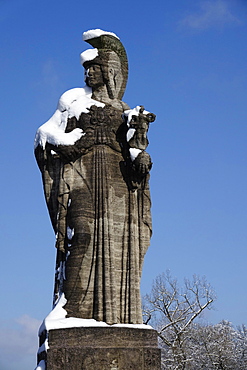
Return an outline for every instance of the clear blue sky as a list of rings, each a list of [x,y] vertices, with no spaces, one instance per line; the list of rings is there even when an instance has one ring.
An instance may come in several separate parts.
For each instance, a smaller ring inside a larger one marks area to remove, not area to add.
[[[53,114],[60,94],[71,88],[83,86],[83,71],[79,61],[79,54],[89,47],[82,39],[82,32],[95,27],[116,33],[121,39],[128,53],[130,72],[124,100],[132,107],[141,104],[157,115],[157,121],[151,125],[149,135],[149,150],[154,164],[151,175],[153,227],[154,233],[144,266],[142,289],[143,293],[149,292],[153,279],[167,269],[182,282],[184,277],[190,278],[193,274],[204,275],[216,290],[218,298],[215,304],[215,310],[208,313],[206,319],[214,324],[224,318],[236,325],[246,323],[247,303],[247,165],[246,161],[247,113],[247,0],[130,1],[96,0],[92,2],[68,1],[0,0],[1,48],[1,205],[1,267],[0,370],[25,370],[35,368],[37,346],[37,328],[51,308],[55,256],[54,237],[44,200],[40,174],[33,155],[33,141],[36,129]]]

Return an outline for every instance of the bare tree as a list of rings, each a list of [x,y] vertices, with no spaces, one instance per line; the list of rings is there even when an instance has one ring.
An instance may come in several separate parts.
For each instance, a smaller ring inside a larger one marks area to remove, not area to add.
[[[169,272],[165,274],[159,275],[156,279],[153,285],[151,294],[144,297],[144,319],[146,323],[155,321],[161,345],[164,349],[162,362],[165,369],[175,369],[173,370],[191,369],[190,364],[193,359],[191,352],[187,349],[191,344],[191,329],[192,325],[201,315],[206,309],[212,308],[212,304],[216,297],[212,287],[207,282],[205,278],[200,278],[194,274],[192,281],[185,279],[184,286],[180,288],[176,279],[172,278]]]
[[[155,281],[150,295],[146,295],[144,301],[144,316],[146,323],[151,323],[158,331],[160,346],[162,350],[162,368],[166,370],[247,370],[247,327],[244,325],[235,329],[231,323],[225,320],[215,325],[205,324],[199,319],[206,309],[211,309],[214,301],[216,297],[214,291],[204,278],[193,276],[192,281],[185,279],[183,287],[180,288],[176,279],[172,278],[169,272],[168,272],[157,277]]]
[[[238,344],[237,341],[237,331],[235,330],[230,322],[224,320],[216,325],[206,325],[200,324],[194,325],[191,331],[191,346],[194,355],[193,360],[193,365],[195,369],[229,370],[242,369],[239,365],[239,357],[237,351]]]
[[[234,327],[229,321],[224,320],[215,325],[204,325],[199,323],[192,325],[191,330],[190,343],[185,350],[190,351],[193,358],[190,369],[221,370],[247,370],[247,343],[246,328],[244,325],[240,328],[236,329]]]

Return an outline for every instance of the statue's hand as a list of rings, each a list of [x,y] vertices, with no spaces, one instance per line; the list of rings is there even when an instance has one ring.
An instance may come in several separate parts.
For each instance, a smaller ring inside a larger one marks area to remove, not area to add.
[[[151,158],[149,154],[147,152],[143,151],[136,157],[136,158],[133,163],[134,165],[135,170],[141,175],[145,175],[148,174],[151,169],[152,165]]]

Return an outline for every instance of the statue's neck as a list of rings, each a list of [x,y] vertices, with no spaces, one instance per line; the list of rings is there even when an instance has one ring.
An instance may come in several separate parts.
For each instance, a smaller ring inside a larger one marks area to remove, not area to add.
[[[104,103],[107,102],[108,104],[109,99],[110,99],[108,94],[107,89],[105,85],[98,87],[97,89],[93,90],[92,98],[96,100]]]
[[[108,94],[107,88],[104,84],[104,86],[101,86],[95,90],[93,90],[92,97],[92,99],[99,101],[107,105],[110,105],[115,108],[119,110],[124,111],[125,109],[129,109],[129,107],[124,103],[120,101],[122,100],[116,99],[111,99]]]

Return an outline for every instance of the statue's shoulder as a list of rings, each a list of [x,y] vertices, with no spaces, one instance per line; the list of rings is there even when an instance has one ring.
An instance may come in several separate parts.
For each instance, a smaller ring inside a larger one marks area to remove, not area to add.
[[[73,88],[68,90],[62,94],[58,102],[58,107],[56,108],[62,112],[69,109],[71,106],[73,102],[77,101],[81,98],[84,97],[91,98],[91,93],[92,95],[91,89],[86,86],[85,87],[79,88]]]
[[[122,105],[123,111],[128,110],[130,109],[129,105],[126,103],[122,101],[122,103],[121,101]]]

